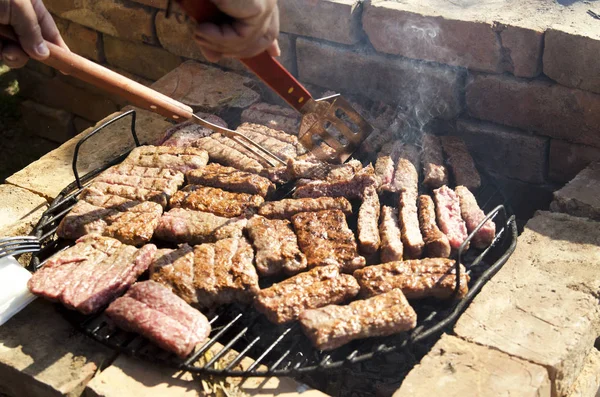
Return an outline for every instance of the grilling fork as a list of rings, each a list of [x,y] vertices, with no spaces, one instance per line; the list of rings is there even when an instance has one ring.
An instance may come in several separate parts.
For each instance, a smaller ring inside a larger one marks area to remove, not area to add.
[[[291,106],[303,115],[302,121],[298,135],[300,143],[319,159],[329,162],[345,162],[359,147],[362,142],[374,130],[368,121],[355,110],[350,103],[338,94],[315,100],[307,90],[274,58],[265,52],[250,58],[239,60]],[[229,22],[229,18],[224,14],[209,0],[175,0],[181,9],[197,23],[210,22],[218,24]],[[168,0],[167,15],[171,12],[172,1]],[[328,146],[323,148],[323,142]]]

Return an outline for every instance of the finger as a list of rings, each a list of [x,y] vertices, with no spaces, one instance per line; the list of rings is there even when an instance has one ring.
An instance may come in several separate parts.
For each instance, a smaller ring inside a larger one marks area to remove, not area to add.
[[[34,8],[29,0],[13,0],[10,12],[10,24],[12,25],[19,40],[20,45],[27,54],[34,59],[43,60],[49,56],[49,50],[44,41],[39,23]]]
[[[201,49],[202,53],[206,59],[210,62],[216,63],[217,62],[222,58],[222,54],[221,53],[206,49]]]
[[[274,57],[280,57],[281,55],[281,51],[278,42],[278,40],[275,40],[267,49],[268,54]]]
[[[34,10],[36,13],[39,25],[40,25],[43,38],[67,50],[69,50],[60,33],[54,20],[50,14],[41,0],[33,0],[32,3]]]
[[[18,45],[14,44],[5,44],[2,49],[2,58],[5,64],[9,67],[14,69],[24,67],[30,58]]]

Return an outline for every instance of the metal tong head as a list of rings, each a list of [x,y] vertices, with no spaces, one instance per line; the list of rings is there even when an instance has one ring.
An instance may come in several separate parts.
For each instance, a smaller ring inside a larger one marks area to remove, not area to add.
[[[299,131],[299,141],[304,146],[316,157],[320,160],[332,163],[344,163],[359,148],[361,144],[371,133],[373,129],[369,122],[354,109],[350,103],[338,94],[315,100],[310,100],[302,110],[304,114]]]

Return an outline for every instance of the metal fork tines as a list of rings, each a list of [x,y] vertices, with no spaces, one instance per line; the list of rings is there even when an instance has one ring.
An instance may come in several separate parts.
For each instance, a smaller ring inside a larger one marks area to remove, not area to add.
[[[36,252],[41,249],[41,245],[39,241],[36,237],[32,236],[20,236],[16,237],[0,238],[0,258],[3,258],[7,256],[12,256],[19,255],[25,253]]]

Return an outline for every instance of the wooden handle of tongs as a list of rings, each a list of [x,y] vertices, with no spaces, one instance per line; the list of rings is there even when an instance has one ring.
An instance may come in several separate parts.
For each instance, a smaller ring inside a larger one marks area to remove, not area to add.
[[[154,112],[171,119],[178,121],[193,118],[193,109],[186,105],[143,85],[121,75],[54,44],[46,41],[51,55],[45,60],[41,62],[62,72],[119,96],[127,100],[135,106]],[[11,26],[0,25],[0,37],[19,43]]]

